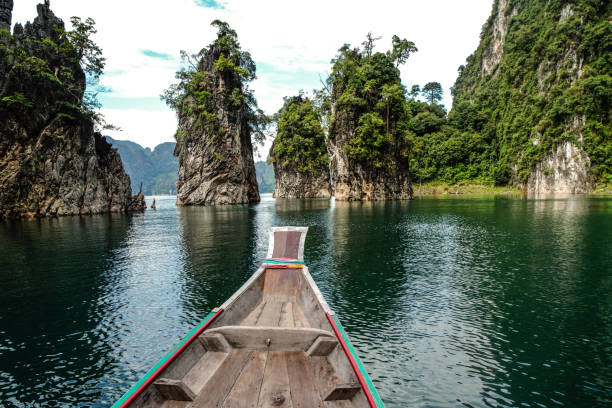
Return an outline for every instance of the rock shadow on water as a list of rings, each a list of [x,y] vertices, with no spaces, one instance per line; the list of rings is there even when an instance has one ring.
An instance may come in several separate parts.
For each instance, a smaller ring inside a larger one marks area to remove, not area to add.
[[[280,198],[276,198],[275,203],[275,208],[276,212],[290,212],[313,211],[321,211],[328,210],[331,205],[331,200],[328,198],[316,198],[300,199]]]
[[[11,378],[10,390],[0,386],[3,401],[17,406],[42,405],[50,401],[65,405],[73,405],[82,400],[98,400],[103,397],[102,378],[111,379],[106,385],[119,382],[108,367],[114,365],[118,357],[109,336],[114,335],[120,322],[113,323],[113,317],[120,315],[120,288],[121,272],[113,269],[119,253],[125,250],[135,225],[134,217],[122,214],[51,218],[0,222],[0,280],[3,284],[3,294],[0,298],[0,319],[7,330],[3,332],[0,345],[2,361],[0,377]],[[78,372],[79,384],[74,384],[75,372]],[[43,382],[40,372],[45,373]]]
[[[242,285],[253,272],[255,244],[253,239],[255,235],[254,210],[248,205],[226,205],[222,206],[194,206],[178,207],[181,229],[182,249],[185,261],[184,270],[188,279],[187,291],[185,301],[190,309],[198,309],[206,312],[222,303]]]

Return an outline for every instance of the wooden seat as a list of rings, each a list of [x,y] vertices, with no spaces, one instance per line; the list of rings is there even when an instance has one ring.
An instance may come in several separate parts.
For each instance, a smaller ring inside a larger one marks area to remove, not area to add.
[[[324,338],[331,342],[337,342],[335,338],[331,332],[319,329],[313,328],[279,327],[273,326],[224,326],[207,331],[208,335],[215,334],[222,334],[232,348],[244,348],[254,350],[285,351],[298,351],[305,352],[309,350],[315,341],[322,342]]]

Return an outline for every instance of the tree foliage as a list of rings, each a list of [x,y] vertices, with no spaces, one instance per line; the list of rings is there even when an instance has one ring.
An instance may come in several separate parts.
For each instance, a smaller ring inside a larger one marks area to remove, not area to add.
[[[524,184],[536,163],[553,151],[558,144],[564,141],[571,141],[586,150],[590,158],[593,174],[599,181],[612,183],[612,129],[610,123],[612,84],[612,54],[609,47],[612,42],[612,26],[608,21],[612,6],[610,2],[598,0],[570,3],[562,0],[511,2],[515,16],[509,19],[503,54],[497,67],[489,74],[483,74],[483,64],[490,56],[490,49],[494,36],[494,21],[499,12],[509,15],[509,10],[494,10],[482,31],[480,45],[459,70],[460,74],[453,88],[454,104],[448,120],[456,132],[478,134],[480,139],[467,153],[467,157],[476,157],[487,165],[477,166],[466,161],[464,166],[472,166],[477,177],[499,182],[512,179]]]
[[[333,67],[327,82],[335,108],[330,120],[329,138],[334,138],[341,134],[352,134],[345,144],[348,157],[365,165],[381,168],[393,168],[399,160],[407,160],[411,145],[412,135],[408,125],[409,118],[406,105],[405,89],[401,82],[397,64],[405,63],[411,52],[417,51],[413,43],[393,36],[393,49],[385,53],[372,51],[375,38],[370,32],[362,48],[352,48],[347,44],[340,48],[336,57],[332,61]],[[352,123],[356,125],[353,133],[346,129]]]
[[[429,103],[432,104],[439,102],[442,98],[443,94],[443,90],[441,84],[438,82],[430,82],[425,84],[422,90],[422,94]]]
[[[217,111],[220,107],[245,118],[253,139],[257,142],[263,142],[269,119],[258,106],[253,93],[248,84],[256,78],[256,67],[249,52],[242,50],[236,32],[226,22],[215,20],[210,24],[217,29],[217,37],[213,43],[193,55],[181,50],[182,68],[174,75],[177,81],[162,93],[161,99],[176,112],[178,116],[191,115],[196,118],[195,125],[206,128],[210,134],[222,134],[223,130],[218,122]],[[180,129],[174,137],[180,143],[182,134]],[[223,87],[219,86],[220,81],[225,82]],[[222,98],[218,96],[220,89]]]
[[[292,167],[303,173],[318,174],[328,172],[328,155],[325,143],[325,135],[321,121],[321,112],[312,101],[301,93],[297,96],[285,98],[283,107],[275,114],[274,119],[277,124],[277,133],[270,152],[270,162],[276,162],[285,168]]]
[[[96,110],[101,107],[96,95],[108,90],[98,85],[105,66],[105,60],[101,49],[91,38],[96,33],[95,22],[91,17],[84,20],[78,17],[71,17],[72,29],[67,31],[63,28],[63,24],[54,27],[50,37],[38,37],[30,34],[20,37],[19,42],[6,30],[0,30],[0,68],[5,74],[1,81],[0,98],[0,110],[12,116],[25,118],[29,115],[37,117],[36,122],[45,118],[32,112],[43,109],[71,120],[84,119],[93,120],[96,125],[106,128],[114,128],[105,122],[103,116]],[[53,105],[54,110],[49,110],[48,104]]]
[[[497,66],[488,74],[483,72],[483,63],[491,57],[490,47],[494,38],[494,24],[498,13],[510,14],[510,10],[494,10],[482,31],[480,44],[475,53],[467,58],[467,65],[459,67],[459,75],[452,91],[454,97],[453,108],[447,117],[435,112],[436,105],[424,106],[417,102],[413,104],[415,115],[411,121],[412,130],[416,133],[414,153],[411,157],[411,169],[416,180],[438,180],[450,183],[472,181],[505,185],[509,183],[525,183],[537,163],[563,141],[571,141],[586,150],[591,160],[593,175],[601,182],[612,183],[612,130],[610,125],[612,85],[612,56],[609,46],[612,42],[612,27],[607,20],[612,7],[608,1],[592,0],[571,4],[563,0],[511,2],[515,16],[509,19],[502,57]],[[433,101],[423,88],[423,94],[429,102]],[[567,18],[560,18],[564,8]]]

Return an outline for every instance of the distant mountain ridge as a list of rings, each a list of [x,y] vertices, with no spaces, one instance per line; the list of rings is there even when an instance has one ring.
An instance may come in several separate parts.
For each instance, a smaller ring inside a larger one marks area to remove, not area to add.
[[[152,150],[130,141],[124,140],[116,140],[106,135],[107,141],[118,150],[125,168],[131,179],[132,190],[138,192],[142,182],[142,190],[145,195],[172,195],[176,194],[176,184],[178,168],[178,160],[173,154],[175,143],[171,142],[166,142],[157,146]]]
[[[143,147],[135,142],[124,140],[117,140],[105,135],[106,140],[116,148],[121,157],[125,170],[129,175],[131,179],[132,191],[139,192],[141,182],[144,195],[175,195],[178,170],[178,158],[174,156],[175,142],[167,142],[160,144],[153,149]],[[271,193],[274,189],[274,175],[273,166],[263,161],[255,163],[259,193]]]
[[[265,161],[256,161],[255,164],[256,175],[260,194],[263,193],[273,193],[275,186],[275,177],[273,165],[269,164]]]

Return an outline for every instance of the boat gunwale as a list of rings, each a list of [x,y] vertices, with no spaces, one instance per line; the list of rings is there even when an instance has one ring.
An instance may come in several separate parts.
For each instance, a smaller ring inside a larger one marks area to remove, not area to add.
[[[201,333],[205,331],[208,326],[214,322],[219,315],[221,315],[224,309],[220,308],[216,308],[209,313],[205,319],[183,338],[181,342],[174,348],[172,352],[164,356],[111,407],[112,408],[124,408],[130,406],[135,399],[139,397],[146,388],[150,386],[153,381],[198,337]]]

